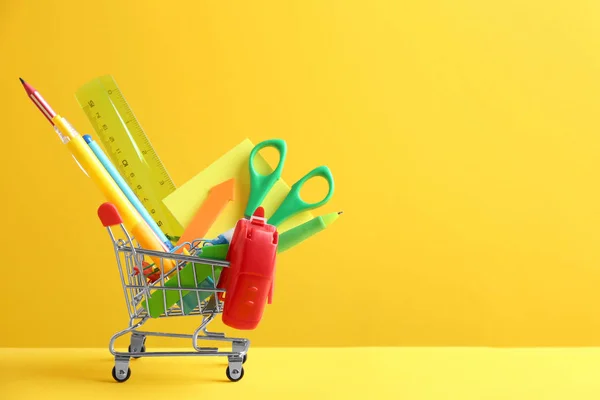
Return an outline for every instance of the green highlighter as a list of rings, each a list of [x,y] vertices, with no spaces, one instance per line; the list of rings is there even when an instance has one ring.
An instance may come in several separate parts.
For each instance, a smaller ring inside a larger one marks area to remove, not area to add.
[[[290,229],[279,235],[279,240],[277,252],[281,253],[289,249],[319,232],[325,229],[335,221],[343,212],[334,212],[317,217],[312,219],[307,222]]]
[[[212,281],[212,266],[209,264],[197,263],[189,263],[179,271],[179,277],[182,288],[196,288],[195,282],[199,282],[197,287],[209,289],[211,291],[202,292],[198,292],[201,301],[209,297],[215,288],[215,282]],[[142,305],[145,309],[148,305],[148,312],[152,318],[158,317],[165,312],[165,299],[167,309],[180,302],[179,290],[162,290],[158,289],[151,293],[147,303],[143,300]],[[202,247],[202,258],[218,260],[225,260],[229,246],[227,245],[216,245]],[[185,314],[189,314],[198,304],[198,297],[195,291],[182,291],[182,295],[184,300],[183,309]],[[179,282],[174,272],[173,277],[164,283],[164,287],[177,287]],[[217,283],[221,272],[222,267],[215,267],[215,278]],[[196,281],[194,278],[194,266],[196,271]]]

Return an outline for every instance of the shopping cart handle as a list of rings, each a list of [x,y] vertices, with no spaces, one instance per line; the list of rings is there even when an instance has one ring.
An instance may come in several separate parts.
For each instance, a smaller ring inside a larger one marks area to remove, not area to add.
[[[117,208],[113,203],[105,202],[99,206],[97,213],[104,227],[108,227],[122,224],[122,220]]]

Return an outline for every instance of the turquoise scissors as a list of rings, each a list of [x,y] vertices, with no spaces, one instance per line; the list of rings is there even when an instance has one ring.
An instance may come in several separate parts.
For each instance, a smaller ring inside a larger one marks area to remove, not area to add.
[[[260,205],[274,185],[281,177],[281,173],[285,162],[287,151],[287,145],[285,141],[280,139],[272,139],[261,142],[254,147],[250,154],[249,160],[250,182],[250,193],[244,215],[248,220]],[[327,166],[319,166],[308,173],[294,184],[292,185],[288,194],[273,215],[268,219],[268,223],[272,225],[277,226],[289,218],[303,211],[311,210],[319,207],[327,203],[333,195],[334,189],[334,181],[331,172]],[[329,189],[325,198],[320,201],[313,203],[307,203],[301,198],[300,193],[302,186],[310,179],[315,177],[322,177],[327,181]],[[259,174],[254,167],[254,158],[259,151],[268,147],[274,147],[279,153],[280,158],[278,164],[274,171],[268,175]]]

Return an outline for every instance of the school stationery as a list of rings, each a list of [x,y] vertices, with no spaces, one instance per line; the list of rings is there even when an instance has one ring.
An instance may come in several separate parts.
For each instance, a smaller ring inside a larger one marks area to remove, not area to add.
[[[247,162],[248,164],[250,187],[247,204],[243,216],[247,219],[263,202],[271,190],[280,180],[287,153],[287,147],[286,142],[280,139],[270,139],[257,144],[251,151]],[[308,173],[294,184],[279,204],[274,213],[268,219],[269,224],[278,227],[287,220],[296,215],[319,207],[327,203],[334,193],[334,181],[331,172],[327,166],[319,166]],[[314,203],[308,203],[303,200],[300,194],[303,185],[309,180],[316,177],[321,177],[325,179],[328,185],[328,192],[322,200]],[[259,151],[268,147],[274,147],[279,152],[279,161],[277,167],[269,173],[262,173],[256,169],[256,159],[265,161],[259,157]],[[212,243],[228,243],[234,233],[232,228],[213,239]]]
[[[77,163],[87,176],[91,178],[103,193],[107,199],[117,207],[126,225],[131,231],[137,241],[145,248],[157,251],[168,251],[165,246],[149,227],[140,215],[131,204],[112,178],[96,157],[79,133],[62,117],[54,111],[37,91],[22,79],[20,79],[29,97],[51,123],[62,142],[71,152]],[[170,270],[175,264],[167,261],[167,264],[163,264],[166,270]]]
[[[80,105],[106,150],[109,157],[129,186],[163,232],[170,236],[179,236],[184,232],[182,227],[161,201],[175,190],[175,186],[167,171],[112,76],[106,75],[90,81],[77,90],[76,97]]]
[[[343,212],[335,212],[333,213],[329,213],[315,218],[305,223],[291,229],[280,234],[279,238],[278,253],[281,253],[291,248],[319,232],[325,229],[335,221]]]
[[[203,250],[198,262],[188,263],[178,272],[176,271],[172,272],[168,279],[163,281],[157,280],[152,292],[147,301],[142,301],[142,306],[147,309],[150,316],[155,318],[158,317],[175,304],[179,302],[189,294],[196,297],[196,291],[191,291],[171,290],[174,288],[191,289],[196,288],[206,288],[207,292],[199,292],[201,301],[210,295],[215,289],[214,282],[218,281],[221,271],[221,267],[215,267],[215,275],[213,280],[212,270],[213,268],[206,260],[225,260],[228,248],[224,246],[207,246]],[[212,287],[203,281],[210,277],[213,283]],[[164,288],[172,288],[170,289],[161,289],[164,283]]]
[[[208,237],[213,237],[234,227],[238,220],[243,217],[247,199],[249,195],[250,181],[248,164],[249,156],[255,145],[249,139],[245,139],[234,147],[209,166],[185,183],[181,185],[163,201],[182,226],[188,226],[195,214],[207,197],[212,187],[231,178],[235,178],[235,196],[237,200],[229,204],[226,211],[215,222],[208,233]],[[271,190],[262,203],[268,218],[290,191],[290,187],[281,178],[273,186]],[[306,222],[314,217],[310,211],[303,211],[282,223],[278,228],[282,231]],[[257,154],[254,159],[254,166],[256,171],[262,174],[269,174],[273,170],[261,154]]]
[[[324,166],[313,169],[290,188],[280,179],[287,152],[286,143],[278,139],[263,142],[255,146],[247,139],[177,191],[112,78],[107,76],[81,89],[78,99],[106,148],[107,153],[88,135],[83,137],[63,118],[55,113],[36,90],[21,80],[29,97],[49,121],[84,173],[94,181],[109,201],[98,208],[98,216],[108,232],[116,258],[129,318],[127,327],[115,333],[110,339],[109,349],[115,360],[111,376],[120,383],[131,376],[130,359],[148,356],[222,356],[227,358],[226,376],[234,382],[244,377],[243,364],[248,356],[249,340],[206,330],[219,313],[227,326],[245,330],[257,328],[267,304],[272,304],[277,253],[288,249],[327,227],[338,217],[339,213],[313,218],[309,211],[326,203],[331,198],[334,188],[332,173]],[[165,318],[186,315],[202,317],[193,335],[143,330],[142,325],[151,318]],[[146,351],[146,336],[191,339],[193,351]],[[320,202],[306,203],[299,194],[304,183],[314,177],[323,177],[329,185],[328,193]],[[280,159],[276,169],[271,168],[258,152],[269,145],[279,151]],[[214,234],[234,225],[226,222],[235,217],[236,226],[218,237],[227,244],[213,245],[203,238],[210,228]],[[208,347],[201,345],[201,340],[226,342],[232,348]],[[127,352],[114,347],[126,335],[131,336]],[[286,244],[280,248],[278,229],[288,232]],[[243,202],[234,202],[223,212],[233,196],[233,187]],[[273,214],[265,219],[264,205]],[[151,163],[145,156],[154,158],[154,166],[141,165]],[[162,173],[165,179],[158,181],[153,178]],[[142,134],[131,134],[130,125]],[[179,239],[179,247],[173,248],[174,238]],[[164,201],[167,207],[159,208]]]
[[[230,201],[234,201],[235,179],[232,178],[213,187],[210,191],[206,199],[198,210],[193,218],[178,241],[177,245],[179,246],[187,242],[192,243],[195,239],[204,238],[215,221]]]
[[[129,201],[156,235],[168,249],[172,249],[173,245],[167,238],[155,222],[128,185],[123,179],[112,163],[107,157],[98,144],[93,139],[90,135],[83,135],[83,138],[88,145],[92,150],[98,160],[110,175]]]
[[[249,161],[250,185],[251,183],[250,193],[244,215],[248,219],[261,204],[272,187],[281,177],[282,170],[285,163],[287,152],[287,147],[286,142],[280,139],[270,139],[262,142],[255,146],[250,154]],[[294,184],[292,186],[289,192],[272,216],[267,219],[270,225],[278,226],[284,221],[294,215],[306,210],[311,210],[319,207],[327,203],[333,195],[334,189],[334,183],[332,174],[327,166],[319,166],[308,173]],[[328,193],[321,201],[310,203],[305,202],[300,195],[301,188],[308,180],[317,177],[322,177],[328,182]],[[258,152],[267,147],[275,148],[279,153],[280,158],[277,166],[274,171],[267,175],[263,175],[256,170],[254,166],[254,160]]]

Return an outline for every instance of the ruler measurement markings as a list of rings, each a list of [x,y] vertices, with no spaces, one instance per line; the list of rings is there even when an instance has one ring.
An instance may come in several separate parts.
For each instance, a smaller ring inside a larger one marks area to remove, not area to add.
[[[151,158],[156,162],[156,166],[164,181],[170,181],[168,173],[161,162],[157,154],[154,150],[146,135],[144,134],[142,129],[135,118],[131,109],[122,95],[120,91],[117,89],[113,91],[113,96],[117,97],[122,104],[129,122],[133,122],[133,126],[129,129],[136,133],[136,138],[143,143],[145,148],[139,148],[143,155],[151,152]],[[171,182],[170,186],[175,189],[174,185]]]
[[[103,143],[109,152],[113,153],[118,162],[117,167],[120,171],[122,176],[131,187],[136,196],[140,196],[141,195],[139,187],[140,185],[135,177],[135,174],[133,175],[127,171],[127,167],[131,164],[122,156],[122,151],[118,148],[113,147],[114,138],[111,128],[114,124],[119,124],[118,118],[112,118],[112,123],[109,118],[106,124],[99,120],[103,117],[98,118],[98,113],[91,112],[91,115],[96,119],[96,131],[105,133],[99,134]],[[95,104],[102,104],[100,100],[96,99]],[[107,128],[102,128],[104,126]]]
[[[180,236],[182,228],[161,200],[175,190],[175,186],[161,161],[121,92],[112,78],[108,76],[100,79],[98,89],[87,87],[86,95],[92,90],[103,98],[85,99],[86,104],[83,108],[90,121],[95,125],[95,129],[106,148],[117,163],[117,167],[123,177],[159,226],[170,236]],[[148,170],[148,174],[135,174],[138,167],[140,172]],[[101,108],[108,118],[95,111]],[[122,142],[128,135],[133,142]],[[119,139],[126,148],[120,149]],[[115,144],[112,135],[119,138]],[[97,108],[90,105],[95,104]],[[141,178],[145,175],[146,179]]]

